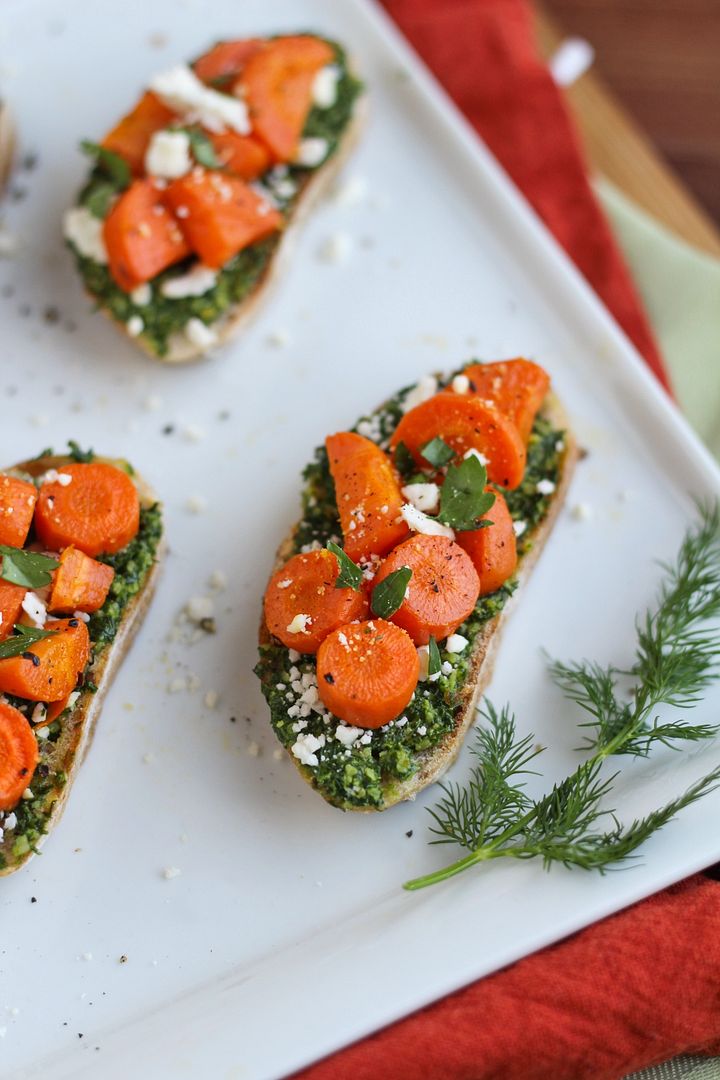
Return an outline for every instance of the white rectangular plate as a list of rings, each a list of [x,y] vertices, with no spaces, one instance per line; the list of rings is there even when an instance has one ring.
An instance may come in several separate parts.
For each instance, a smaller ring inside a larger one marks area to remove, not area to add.
[[[436,791],[381,816],[343,816],[306,787],[288,762],[279,760],[253,670],[261,593],[276,545],[297,515],[299,469],[320,440],[428,369],[451,368],[466,358],[531,354],[549,369],[589,456],[579,467],[569,503],[590,502],[596,518],[579,524],[566,510],[510,622],[489,694],[496,703],[512,699],[521,725],[546,745],[543,785],[577,762],[577,716],[548,681],[540,652],[628,663],[635,611],[650,603],[658,574],[653,559],[671,557],[693,513],[692,498],[720,491],[717,470],[606,313],[379,10],[360,0],[126,1],[120,9],[79,1],[4,0],[3,89],[16,114],[25,150],[38,151],[38,167],[14,178],[26,197],[6,203],[6,225],[20,240],[17,259],[1,263],[3,458],[7,464],[71,437],[104,453],[125,453],[164,496],[170,551],[159,595],[108,699],[95,742],[60,825],[32,865],[0,884],[2,973],[0,1060],[5,1074],[44,1077],[270,1077],[287,1072],[650,893],[720,857],[719,792],[692,808],[647,846],[634,869],[604,877],[527,865],[495,865],[419,895],[401,892],[401,881],[442,863],[450,851],[426,846],[427,806]],[[244,338],[204,364],[174,370],[146,359],[89,309],[59,235],[59,219],[84,174],[77,141],[101,134],[129,105],[151,73],[196,53],[216,38],[311,27],[347,42],[372,92],[370,127],[345,175],[367,178],[367,195],[353,206],[329,202],[315,214],[271,303]],[[625,761],[616,802],[622,817],[651,808],[718,762],[718,747],[710,745],[693,754],[660,753],[648,762]],[[176,613],[219,567],[230,585],[217,599],[219,634],[191,647],[167,640]],[[339,231],[353,238],[346,263],[330,266],[316,258],[322,242]],[[720,712],[720,693],[713,688],[697,717],[712,722]],[[200,691],[167,694],[171,680],[195,674]],[[189,514],[185,501],[196,494],[208,500],[204,514]],[[267,343],[278,329],[290,336],[284,349]],[[202,704],[207,689],[220,694],[217,709]],[[184,429],[194,424],[207,433],[195,443]],[[59,324],[43,320],[47,306],[60,310]]]

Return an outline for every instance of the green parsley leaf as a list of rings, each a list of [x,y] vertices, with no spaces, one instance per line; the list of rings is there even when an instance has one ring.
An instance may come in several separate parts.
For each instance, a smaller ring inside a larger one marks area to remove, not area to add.
[[[96,159],[97,164],[109,177],[118,189],[123,190],[128,187],[131,181],[131,171],[127,162],[118,154],[98,144],[88,140],[83,140],[80,145],[83,152]]]
[[[75,440],[68,440],[69,456],[75,461],[79,463],[90,463],[94,461],[95,457],[94,451],[90,449],[83,451]]]
[[[408,584],[412,575],[412,570],[408,567],[403,567],[391,573],[374,588],[371,600],[371,607],[374,614],[381,618],[388,618],[394,614],[403,603],[406,593]]]
[[[2,564],[0,568],[0,577],[5,581],[31,589],[41,588],[49,584],[52,579],[51,571],[58,567],[58,561],[38,553],[2,545],[0,545],[0,556],[2,556]]]
[[[440,468],[448,464],[456,455],[454,450],[440,437],[435,437],[419,449],[421,454],[429,463],[437,468]]]
[[[400,441],[395,449],[395,465],[398,471],[403,478],[407,478],[416,471],[415,459],[403,441]]]
[[[189,138],[193,155],[198,164],[211,169],[220,169],[222,164],[218,157],[210,140],[205,133],[198,129],[192,128],[178,129],[185,132]]]
[[[429,651],[428,656],[428,677],[432,676],[439,673],[441,669],[441,658],[437,643],[432,635],[429,640],[428,647]]]
[[[492,522],[479,520],[493,505],[496,497],[494,493],[485,491],[487,480],[486,469],[475,455],[471,455],[456,466],[449,466],[441,490],[438,520],[458,530],[465,531],[474,531],[492,524]]]
[[[111,181],[99,180],[88,189],[82,200],[83,205],[97,218],[104,220],[107,216],[113,201],[117,195],[118,189]]]
[[[45,638],[55,635],[58,631],[47,631],[43,629],[18,624],[13,627],[17,634],[0,643],[0,660],[23,654],[29,646]]]
[[[54,452],[52,447],[47,447],[42,450],[39,453],[29,460],[37,461],[47,456],[52,456]]]
[[[348,587],[358,592],[362,579],[362,570],[347,555],[344,550],[332,541],[329,541],[326,548],[335,555],[338,561],[339,573],[338,577],[335,583],[335,588],[341,588]]]

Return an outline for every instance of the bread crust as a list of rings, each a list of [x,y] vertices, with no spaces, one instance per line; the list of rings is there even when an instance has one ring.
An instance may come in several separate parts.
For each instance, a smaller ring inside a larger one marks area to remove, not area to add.
[[[38,842],[35,850],[40,848],[62,814],[73,783],[91,743],[107,692],[138,629],[149,606],[160,575],[165,546],[161,537],[154,563],[138,593],[130,599],[126,606],[115,638],[104,647],[87,671],[87,675],[97,687],[97,691],[82,690],[69,718],[64,721],[60,736],[55,743],[52,755],[46,762],[52,771],[62,771],[66,777],[66,783],[45,797],[53,803],[45,832]],[[74,460],[67,456],[52,455],[21,463],[5,471],[36,477],[50,469],[58,469]],[[0,852],[7,860],[7,865],[0,870],[0,876],[6,876],[18,870],[36,853],[32,850],[20,856],[12,856],[12,848],[15,838],[14,832],[9,832],[0,846]],[[141,476],[133,476],[143,508],[153,506],[158,500],[153,490]],[[118,465],[118,460],[96,456],[96,460]]]
[[[435,747],[418,755],[419,765],[418,771],[406,780],[393,780],[383,786],[384,802],[382,807],[358,806],[345,803],[338,808],[359,813],[373,813],[385,810],[401,802],[413,799],[422,790],[439,779],[456,759],[474,719],[478,701],[490,681],[502,631],[524,584],[535,565],[552,530],[566,497],[578,456],[578,449],[563,406],[554,394],[549,393],[539,413],[565,434],[565,446],[561,464],[560,479],[552,496],[549,511],[534,533],[532,547],[521,559],[517,573],[518,589],[499,614],[487,622],[478,634],[472,648],[470,670],[455,712],[455,727]],[[294,528],[283,542],[277,552],[273,573],[283,565],[293,553]],[[288,752],[291,760],[305,781],[315,788],[313,772]],[[259,644],[270,643],[271,637],[263,616],[260,627]]]

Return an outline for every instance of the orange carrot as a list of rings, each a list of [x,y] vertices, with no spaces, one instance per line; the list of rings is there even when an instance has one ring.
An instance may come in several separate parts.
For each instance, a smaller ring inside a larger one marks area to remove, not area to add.
[[[471,381],[471,392],[493,405],[516,425],[524,442],[528,441],[536,414],[547,394],[550,384],[550,377],[541,366],[523,358],[518,358],[507,361],[470,365],[463,372]]]
[[[177,224],[160,199],[160,193],[151,179],[135,180],[113,206],[105,220],[103,230],[110,272],[120,288],[127,292],[152,279],[163,270],[184,258],[191,252]]]
[[[64,699],[75,687],[88,662],[90,651],[90,642],[87,627],[83,621],[76,619],[49,621],[45,629],[57,632],[30,645],[23,654],[0,660],[0,692],[17,696],[33,701],[52,702]]]
[[[123,118],[102,140],[102,146],[124,158],[135,175],[142,175],[144,171],[144,159],[150,139],[155,132],[164,128],[175,118],[175,114],[152,92],[146,92],[132,111]]]
[[[4,640],[12,631],[14,625],[18,622],[22,608],[22,603],[27,589],[0,579],[0,634],[0,641]]]
[[[493,482],[512,489],[521,483],[525,469],[526,453],[524,444],[515,425],[495,408],[476,397],[449,392],[441,392],[407,412],[400,421],[391,439],[391,448],[396,448],[401,441],[412,454],[419,467],[428,467],[419,450],[435,437],[439,437],[461,457],[471,449],[477,450],[488,460],[487,471],[489,479]]]
[[[265,46],[263,39],[243,39],[241,40],[219,42],[193,64],[194,71],[198,78],[207,83],[216,83],[238,75],[251,57]]]
[[[48,550],[61,551],[72,544],[87,555],[95,556],[101,553],[113,553],[125,547],[137,533],[139,526],[139,501],[137,491],[130,477],[120,469],[107,463],[93,462],[67,465],[58,470],[60,474],[69,475],[72,481],[64,487],[58,481],[42,484],[35,514],[35,527],[39,539]]]
[[[37,497],[37,490],[34,484],[14,477],[0,474],[0,544],[17,547],[22,547],[26,540],[32,519]]]
[[[341,625],[362,617],[366,610],[365,593],[348,588],[335,588],[339,570],[337,557],[328,550],[318,550],[295,556],[273,575],[266,591],[264,602],[265,619],[270,632],[288,647],[303,653],[314,653],[327,635]],[[291,625],[299,628],[290,630]]]
[[[231,131],[219,134],[207,133],[218,159],[228,170],[244,180],[252,180],[263,174],[269,167],[271,163],[270,153],[262,142],[251,135],[244,136]]]
[[[0,702],[0,810],[10,810],[17,804],[26,788],[30,786],[32,778],[39,759],[38,745],[29,722],[23,714],[8,703]]]
[[[319,70],[334,60],[334,52],[326,42],[310,36],[277,38],[248,60],[237,90],[243,93],[249,107],[253,129],[267,145],[277,162],[287,162],[294,159],[312,102],[312,88],[314,79]]]
[[[48,703],[44,718],[38,723],[33,723],[33,730],[48,726],[54,722],[65,710],[68,707],[72,693],[59,701]]]
[[[511,516],[503,495],[488,487],[496,496],[495,502],[484,517],[494,523],[490,526],[474,531],[456,533],[457,543],[466,551],[472,560],[480,580],[480,596],[494,592],[514,573],[517,566],[516,540]]]
[[[398,519],[403,500],[393,468],[387,455],[372,441],[355,433],[343,432],[327,437],[326,442],[330,468],[335,487],[335,496],[343,532],[345,551],[354,562],[372,554],[383,555],[408,534],[407,524]]]
[[[72,545],[65,548],[60,557],[60,565],[54,573],[52,588],[47,609],[53,613],[72,613],[78,610],[88,613],[96,612],[104,603],[116,572],[110,567],[93,559]]]
[[[177,216],[180,226],[190,247],[208,267],[219,268],[242,249],[272,234],[283,224],[282,215],[263,198],[239,179],[213,171],[196,168],[189,174],[171,183],[164,194],[167,203]]]
[[[375,586],[393,572],[403,567],[410,567],[412,573],[404,601],[391,617],[392,621],[403,628],[417,645],[427,645],[431,636],[440,641],[452,633],[471,614],[478,599],[480,583],[471,559],[462,548],[447,537],[415,534],[392,551],[382,564],[373,582]]]
[[[382,619],[377,618],[369,621],[347,624],[327,636],[318,650],[317,663],[318,692],[323,704],[335,715],[350,724],[365,728],[377,728],[400,715],[410,702],[418,682],[419,666],[417,652],[409,636],[397,626]]]

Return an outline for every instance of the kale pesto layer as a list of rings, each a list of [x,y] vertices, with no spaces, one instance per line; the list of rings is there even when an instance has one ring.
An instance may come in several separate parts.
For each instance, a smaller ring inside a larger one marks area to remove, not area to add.
[[[420,682],[414,696],[402,715],[408,719],[401,727],[396,722],[374,731],[365,745],[358,740],[350,749],[332,736],[340,721],[333,717],[329,721],[311,710],[304,733],[327,736],[316,767],[305,767],[313,783],[330,803],[342,807],[382,808],[397,782],[405,781],[419,769],[419,755],[436,747],[455,727],[471,665],[474,643],[484,624],[500,613],[517,586],[513,578],[492,594],[480,597],[472,615],[456,631],[470,642],[462,654],[450,654],[440,647],[442,670],[437,682]],[[522,484],[513,491],[503,491],[513,519],[527,525],[517,544],[519,556],[530,551],[534,533],[549,511],[551,497],[537,491],[540,480],[559,482],[565,435],[543,417],[537,417],[529,441],[526,471]],[[288,715],[288,690],[292,684],[315,677],[316,663],[314,655],[303,655],[292,661],[289,650],[276,640],[260,647],[260,660],[255,669],[270,710],[272,727],[281,742],[289,751],[298,736],[294,718]],[[319,446],[311,463],[304,469],[303,516],[295,532],[289,556],[314,547],[324,547],[331,538],[339,543],[342,535],[326,450]],[[402,414],[402,401],[410,388],[406,388],[370,416],[361,419],[355,429],[385,448]]]
[[[210,326],[246,299],[259,283],[281,238],[279,233],[242,250],[218,271],[216,284],[202,295],[173,299],[163,298],[160,288],[166,280],[184,274],[197,261],[195,255],[173,266],[151,281],[152,295],[150,303],[139,305],[115,283],[107,266],[83,256],[69,243],[86,289],[95,298],[98,306],[124,325],[135,315],[143,320],[142,340],[159,358],[167,355],[173,336],[182,333],[190,319],[195,318]],[[343,47],[334,42],[328,42],[335,51],[334,63],[340,70],[335,104],[326,109],[312,107],[302,136],[325,139],[329,148],[322,167],[337,151],[351,119],[356,101],[362,91],[362,83],[350,72]],[[313,169],[291,165],[271,170],[258,181],[289,223],[304,188],[312,177]],[[78,202],[101,220],[106,217],[119,191],[101,165],[96,165],[79,195]]]

